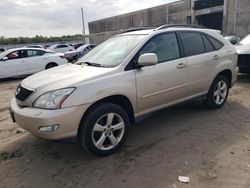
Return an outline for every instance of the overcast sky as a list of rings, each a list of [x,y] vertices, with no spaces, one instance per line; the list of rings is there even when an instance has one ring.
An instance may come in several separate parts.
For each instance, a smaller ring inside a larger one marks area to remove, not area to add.
[[[83,7],[87,27],[87,22],[116,15],[146,8],[168,3],[176,0],[0,0],[0,36],[10,37],[43,35],[48,36],[56,36],[78,34],[82,32],[81,21],[81,15],[80,8]]]

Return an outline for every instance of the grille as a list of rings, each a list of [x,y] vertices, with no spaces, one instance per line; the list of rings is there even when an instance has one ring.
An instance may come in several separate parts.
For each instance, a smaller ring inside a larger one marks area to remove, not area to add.
[[[17,99],[21,101],[23,101],[27,99],[34,91],[23,87],[20,85],[19,85],[16,90],[16,99]]]

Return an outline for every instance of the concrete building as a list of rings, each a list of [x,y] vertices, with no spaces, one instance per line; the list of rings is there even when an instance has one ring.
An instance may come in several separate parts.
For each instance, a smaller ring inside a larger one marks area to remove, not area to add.
[[[99,43],[114,35],[122,32],[127,29],[141,27],[155,27],[166,24],[185,24],[190,23],[203,25],[209,28],[217,29],[221,30],[224,35],[236,34],[242,37],[250,33],[250,0],[179,0],[179,1],[172,3],[151,8],[130,13],[99,20],[95,21],[89,23],[90,37],[95,41],[93,42]]]

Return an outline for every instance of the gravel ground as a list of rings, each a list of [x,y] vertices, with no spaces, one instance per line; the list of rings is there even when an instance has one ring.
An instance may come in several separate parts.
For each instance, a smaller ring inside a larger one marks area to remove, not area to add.
[[[8,112],[10,101],[20,80],[1,81],[0,88],[0,187],[25,188],[42,187],[46,188],[77,187],[97,188],[101,187],[120,188],[126,187],[147,188],[244,188],[250,188],[250,76],[240,74],[238,82],[232,90],[228,101],[222,109],[214,111],[204,109],[200,102],[191,102],[173,107],[154,113],[138,124],[132,127],[127,141],[122,149],[114,155],[103,158],[98,158],[82,150],[78,144],[72,141],[58,142],[50,142],[38,139],[34,137],[11,122]],[[178,176],[190,176],[190,183],[186,184],[178,182]]]

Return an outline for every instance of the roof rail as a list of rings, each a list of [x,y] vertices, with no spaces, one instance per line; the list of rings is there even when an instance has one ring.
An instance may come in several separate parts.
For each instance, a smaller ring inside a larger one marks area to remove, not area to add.
[[[154,27],[134,27],[136,28],[131,28],[127,29],[123,32],[121,33],[125,33],[130,32],[143,30],[150,29],[154,29]]]
[[[156,30],[160,30],[170,28],[176,27],[180,27],[195,28],[206,29],[206,27],[201,25],[191,24],[165,24],[167,25],[163,25],[155,29]]]

